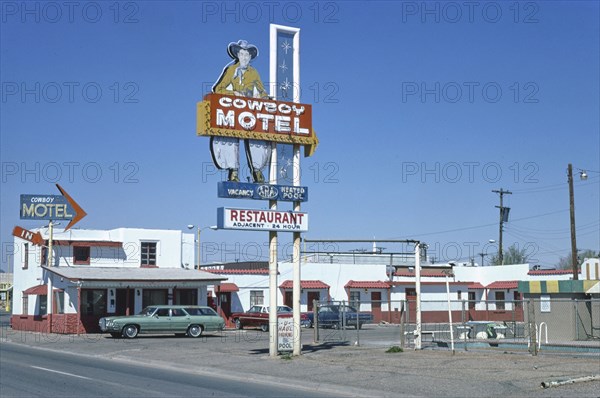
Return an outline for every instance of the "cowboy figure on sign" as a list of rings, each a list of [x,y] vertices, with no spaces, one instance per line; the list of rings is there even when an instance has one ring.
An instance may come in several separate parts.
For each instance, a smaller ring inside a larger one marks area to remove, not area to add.
[[[251,60],[258,56],[258,50],[256,46],[250,44],[245,40],[230,43],[227,50],[229,55],[233,60],[230,64],[226,65],[217,81],[212,88],[212,92],[222,94],[255,98],[269,98],[257,70],[250,65]],[[213,162],[220,169],[228,169],[228,181],[239,182],[239,138],[212,136],[210,143]],[[251,140],[247,139],[244,145],[248,165],[255,183],[263,183],[265,180],[262,170],[270,160],[271,152],[270,142],[259,140]]]

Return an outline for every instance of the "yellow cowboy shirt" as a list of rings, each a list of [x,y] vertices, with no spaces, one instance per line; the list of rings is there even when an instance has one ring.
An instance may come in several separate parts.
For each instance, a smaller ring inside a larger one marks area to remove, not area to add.
[[[262,82],[259,74],[255,68],[248,66],[244,72],[240,74],[238,71],[239,62],[232,65],[226,68],[221,77],[213,89],[214,92],[220,94],[233,94],[236,92],[246,97],[259,97],[264,98],[268,96]]]

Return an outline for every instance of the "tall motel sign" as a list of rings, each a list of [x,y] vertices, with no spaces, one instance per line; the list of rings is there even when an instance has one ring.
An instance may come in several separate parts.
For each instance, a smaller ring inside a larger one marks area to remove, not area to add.
[[[269,355],[274,358],[281,351],[293,351],[293,355],[301,355],[300,328],[300,254],[301,232],[308,232],[308,214],[301,211],[301,203],[308,201],[308,188],[300,185],[300,152],[303,145],[305,157],[312,155],[319,141],[312,127],[312,105],[300,103],[300,29],[270,24],[270,67],[268,92],[252,62],[259,54],[259,47],[244,40],[230,43],[226,48],[231,61],[224,68],[211,90],[197,106],[197,135],[210,137],[210,151],[216,167],[227,172],[227,181],[218,182],[218,197],[269,201],[269,210],[221,207],[217,209],[217,228],[222,229],[268,231],[269,241],[269,343]],[[278,232],[291,232],[293,236],[293,322],[289,325],[289,319],[277,319]],[[279,185],[277,179],[278,143],[292,146],[292,185]],[[246,159],[253,182],[240,182],[240,157]],[[291,202],[293,211],[278,209],[278,202]],[[268,167],[268,179],[264,176]]]

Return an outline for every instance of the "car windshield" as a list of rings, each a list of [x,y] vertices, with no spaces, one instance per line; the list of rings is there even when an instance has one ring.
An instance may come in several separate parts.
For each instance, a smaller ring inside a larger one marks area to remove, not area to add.
[[[293,312],[292,308],[291,308],[287,306],[278,306],[277,309],[278,312],[288,313]]]
[[[139,315],[150,316],[156,311],[156,307],[145,307],[139,314]]]

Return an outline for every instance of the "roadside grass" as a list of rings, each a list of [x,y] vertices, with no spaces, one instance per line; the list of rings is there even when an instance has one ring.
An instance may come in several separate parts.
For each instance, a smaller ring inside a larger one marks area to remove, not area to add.
[[[384,352],[387,353],[400,353],[404,351],[403,348],[402,348],[398,346],[393,346]]]

